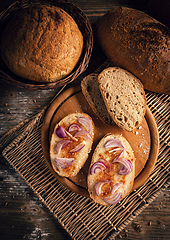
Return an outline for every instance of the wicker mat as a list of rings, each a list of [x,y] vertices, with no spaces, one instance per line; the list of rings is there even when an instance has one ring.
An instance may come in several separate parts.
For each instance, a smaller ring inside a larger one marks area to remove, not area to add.
[[[20,175],[32,189],[36,195],[54,215],[63,227],[73,239],[87,239],[112,239],[123,229],[145,208],[158,196],[161,191],[169,186],[170,182],[170,102],[170,96],[148,92],[146,91],[147,103],[156,119],[160,136],[160,149],[157,163],[149,179],[139,188],[133,192],[115,206],[106,207],[97,205],[90,199],[76,194],[72,192],[59,183],[47,167],[43,154],[41,146],[41,129],[46,109],[45,108],[35,116],[21,123],[11,130],[0,139],[2,153],[4,157]]]

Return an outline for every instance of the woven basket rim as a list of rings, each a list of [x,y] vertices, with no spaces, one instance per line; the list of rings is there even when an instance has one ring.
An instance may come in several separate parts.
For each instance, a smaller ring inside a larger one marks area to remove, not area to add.
[[[42,0],[44,1],[34,0],[31,1],[27,0],[20,0],[22,1],[17,1],[12,4],[7,8],[3,10],[0,14],[0,32],[2,33],[6,25],[16,12],[28,7],[40,4],[49,5],[53,5],[58,6],[65,10],[65,11],[71,15],[76,22],[83,36],[84,45],[82,54],[78,63],[70,74],[64,78],[55,82],[43,83],[36,82],[21,78],[16,75],[9,70],[5,65],[2,60],[0,55],[0,75],[2,79],[20,88],[31,89],[48,89],[57,88],[72,82],[82,73],[87,69],[91,57],[93,46],[93,33],[92,28],[90,22],[88,18],[85,14],[76,4],[66,0]]]

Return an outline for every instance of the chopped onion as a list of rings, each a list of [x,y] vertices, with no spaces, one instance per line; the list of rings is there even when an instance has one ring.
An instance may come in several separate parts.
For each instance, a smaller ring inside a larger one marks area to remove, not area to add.
[[[64,129],[65,133],[73,140],[78,141],[73,135],[72,137],[72,134],[68,132],[68,131]]]
[[[121,185],[122,187],[123,183],[117,183],[112,187],[111,191],[111,195],[113,195],[120,187]]]
[[[95,185],[95,187],[94,187],[96,195],[99,196],[100,195],[102,191],[101,190],[103,185],[107,183],[110,183],[110,181],[106,180],[101,180],[103,181],[98,181]]]
[[[78,124],[74,123],[70,125],[68,129],[68,132],[79,131],[81,131],[81,128]]]
[[[108,161],[104,159],[98,159],[101,161],[107,166],[107,172],[109,173],[111,170],[111,163]]]
[[[122,193],[120,192],[116,194],[115,194],[111,197],[112,196],[108,197],[104,197],[103,200],[107,203],[111,205],[115,205],[120,201],[122,197]]]
[[[61,150],[62,149],[66,146],[72,141],[65,139],[63,140],[61,140],[61,141],[57,143],[56,150],[57,153],[59,154]]]
[[[132,172],[133,166],[131,161],[124,158],[119,157],[115,159],[114,159],[112,163],[118,162],[116,163],[121,163],[123,166],[118,173],[120,175],[126,175]]]
[[[63,128],[61,127],[63,126],[58,126],[56,129],[56,135],[61,138],[65,138],[66,136],[66,134]]]
[[[83,143],[78,144],[75,148],[74,148],[70,150],[71,153],[78,152],[83,148],[84,148],[85,144]]]
[[[104,147],[107,148],[115,148],[112,150],[116,151],[121,149],[124,150],[124,147],[121,141],[117,139],[114,138],[109,140],[105,143]]]
[[[92,175],[101,171],[105,170],[107,167],[102,161],[98,161],[96,162],[91,166],[90,173]]]
[[[55,161],[58,166],[62,168],[67,168],[68,167],[73,163],[74,159],[75,158],[55,158]]]
[[[100,160],[96,162],[91,166],[90,173],[92,175],[99,172],[107,169],[108,172],[110,172],[111,168],[111,163],[103,159],[98,159]]]
[[[122,193],[121,192],[117,193],[115,193],[120,187],[123,183],[118,183],[114,185],[111,190],[111,193],[103,198],[106,203],[111,204],[115,204],[119,202],[122,196]]]
[[[90,140],[92,140],[92,138],[91,134],[87,131],[86,130],[82,130],[78,132],[74,135],[75,138],[80,137]]]
[[[88,132],[90,132],[92,128],[92,124],[90,119],[86,117],[80,117],[79,119],[78,117],[78,122],[82,124]]]

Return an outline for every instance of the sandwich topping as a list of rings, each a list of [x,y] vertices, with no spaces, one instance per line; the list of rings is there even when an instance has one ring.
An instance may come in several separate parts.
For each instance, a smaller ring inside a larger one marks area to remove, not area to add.
[[[119,140],[115,138],[110,138],[112,139],[107,140],[103,146],[103,150],[98,156],[98,161],[94,162],[91,167],[90,170],[90,175],[94,175],[95,180],[94,189],[96,196],[101,196],[106,203],[109,204],[114,204],[118,203],[121,199],[122,197],[121,187],[124,183],[126,180],[125,181],[125,176],[131,173],[133,169],[133,165],[131,161],[131,160],[128,159],[128,155],[122,142]],[[113,178],[113,172],[116,177]]]
[[[76,122],[72,123],[68,126],[65,124],[60,125],[56,128],[55,133],[57,135],[58,139],[55,146],[55,156],[56,154],[55,160],[57,167],[62,168],[68,168],[73,162],[75,158],[77,153],[81,151],[85,146],[88,141],[92,141],[91,131],[92,127],[91,121],[88,118],[84,117],[79,117]]]

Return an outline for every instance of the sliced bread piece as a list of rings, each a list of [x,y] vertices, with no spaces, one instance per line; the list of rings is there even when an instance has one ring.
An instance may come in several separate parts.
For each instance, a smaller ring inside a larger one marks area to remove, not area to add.
[[[76,175],[83,166],[87,158],[92,146],[94,135],[94,124],[90,116],[84,113],[74,113],[66,116],[55,126],[54,131],[51,138],[50,145],[50,157],[52,166],[55,172],[56,172],[61,176],[68,177],[72,177]]]
[[[132,131],[138,127],[141,123],[145,114],[146,110],[146,99],[144,89],[142,84],[139,79],[138,79],[133,75],[129,72],[121,68],[117,67],[109,67],[101,72],[98,77],[100,91],[101,91],[104,101],[109,113],[117,125],[128,131]]]
[[[89,194],[92,199],[97,203],[104,205],[115,205],[121,200],[128,194],[129,194],[132,188],[134,182],[135,170],[135,160],[132,148],[126,139],[120,135],[116,134],[108,134],[101,139],[93,153],[91,164],[89,169],[87,181]]]
[[[90,106],[97,116],[103,121],[108,124],[112,124],[114,123],[106,107],[102,96],[99,87],[98,79],[98,75],[97,73],[93,73],[85,77],[81,82],[81,86],[82,92]]]

